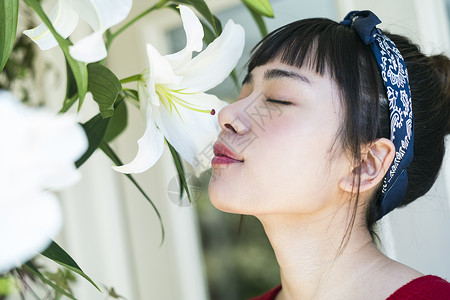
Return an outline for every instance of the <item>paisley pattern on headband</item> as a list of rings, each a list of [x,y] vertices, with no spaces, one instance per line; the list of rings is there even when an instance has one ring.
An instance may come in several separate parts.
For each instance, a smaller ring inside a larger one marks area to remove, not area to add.
[[[381,22],[377,16],[370,11],[354,11],[349,13],[341,24],[354,29],[358,34],[365,44],[369,46],[373,53],[378,64],[379,68],[386,90],[386,95],[389,103],[390,121],[390,138],[394,145],[396,151],[394,159],[390,166],[388,171],[385,176],[381,193],[381,208],[379,219],[397,207],[403,199],[408,185],[407,171],[406,170],[413,158],[414,128],[413,119],[412,102],[407,69],[403,57],[393,41],[383,34],[381,30],[375,27]]]
[[[413,123],[412,102],[408,78],[408,74],[404,60],[398,49],[392,41],[382,33],[380,29],[376,29],[374,35],[374,41],[370,46],[375,55],[386,89],[389,105],[391,127],[390,134],[390,139],[394,144],[396,151],[394,159],[385,177],[382,189],[382,215],[386,214],[397,206],[403,198],[407,187],[407,180],[406,169],[409,165],[413,157],[412,153]],[[401,193],[393,193],[389,195],[394,185],[403,185]],[[406,182],[398,182],[399,177]],[[406,153],[410,154],[405,158]]]

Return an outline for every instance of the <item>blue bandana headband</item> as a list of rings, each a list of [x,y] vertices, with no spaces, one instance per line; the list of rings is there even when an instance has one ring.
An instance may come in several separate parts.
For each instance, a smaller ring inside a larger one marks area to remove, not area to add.
[[[395,44],[375,26],[381,22],[376,15],[371,12],[372,11],[351,11],[340,24],[354,29],[365,44],[369,46],[373,53],[378,64],[386,90],[387,96],[389,102],[390,120],[390,139],[393,143],[396,151],[394,159],[390,166],[388,171],[385,176],[381,194],[382,199],[379,219],[397,207],[404,198],[408,184],[407,168],[413,159],[413,142],[414,138],[413,127],[413,122],[412,103],[407,69],[403,58]]]

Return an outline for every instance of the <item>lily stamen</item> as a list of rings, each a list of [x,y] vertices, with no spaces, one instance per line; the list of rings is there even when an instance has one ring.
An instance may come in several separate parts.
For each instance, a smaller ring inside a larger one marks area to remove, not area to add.
[[[172,107],[175,109],[181,120],[182,118],[175,104],[176,103],[180,105],[193,111],[215,115],[215,109],[205,109],[197,108],[201,106],[199,106],[188,102],[179,97],[174,93],[185,95],[193,95],[196,93],[191,93],[183,92],[183,90],[173,90],[168,88],[161,85],[156,85],[156,92],[160,97],[162,103],[167,109],[167,104],[161,99],[165,99],[169,105],[172,114]]]

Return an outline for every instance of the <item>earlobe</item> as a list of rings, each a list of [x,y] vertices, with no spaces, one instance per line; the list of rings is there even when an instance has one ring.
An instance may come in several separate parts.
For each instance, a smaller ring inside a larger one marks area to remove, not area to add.
[[[395,147],[390,139],[381,138],[366,146],[362,149],[361,164],[353,168],[350,174],[343,178],[340,183],[340,188],[347,192],[357,192],[358,177],[357,177],[360,172],[360,192],[368,191],[378,185],[383,179],[395,155]]]

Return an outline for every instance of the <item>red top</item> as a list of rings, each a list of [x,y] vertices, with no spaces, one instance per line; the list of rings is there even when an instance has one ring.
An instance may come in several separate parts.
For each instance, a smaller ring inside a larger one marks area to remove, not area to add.
[[[400,288],[385,300],[403,300],[407,299],[422,300],[450,300],[450,283],[443,279],[439,277],[431,275],[427,275],[415,279],[406,284]],[[281,289],[281,285],[276,287],[262,295],[249,300],[274,300],[276,296]]]

